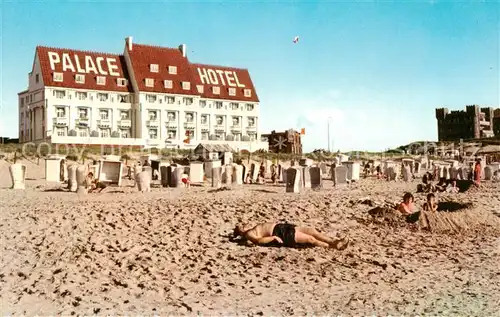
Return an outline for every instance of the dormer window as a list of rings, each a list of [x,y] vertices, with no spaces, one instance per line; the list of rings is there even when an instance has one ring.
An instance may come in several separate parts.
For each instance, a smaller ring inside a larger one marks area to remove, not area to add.
[[[236,94],[236,88],[230,88],[229,87],[228,92],[230,96],[235,96]]]
[[[158,73],[159,69],[159,68],[158,64],[150,64],[150,72]]]
[[[171,74],[177,74],[177,67],[175,66],[169,66],[168,69],[168,73]]]
[[[250,97],[252,96],[251,91],[251,89],[244,89],[244,97]]]
[[[212,86],[212,93],[217,95],[220,94],[220,87],[218,87],[214,86],[213,88]]]
[[[190,90],[190,82],[182,82],[182,86],[183,90]]]
[[[204,91],[204,86],[202,85],[197,85],[197,89],[198,93],[203,93]]]
[[[154,85],[154,80],[150,78],[146,78],[145,81],[145,86],[148,87],[153,87]]]
[[[173,88],[173,84],[172,80],[164,80],[164,88],[171,89]]]
[[[98,85],[105,85],[106,81],[106,77],[102,76],[97,76],[96,80]]]
[[[117,80],[117,84],[119,87],[123,87],[127,85],[127,80],[123,78],[118,78]]]
[[[85,82],[85,75],[81,74],[76,74],[75,77],[75,82],[77,83],[84,84]]]
[[[55,72],[53,74],[53,80],[56,82],[63,82],[63,73]]]

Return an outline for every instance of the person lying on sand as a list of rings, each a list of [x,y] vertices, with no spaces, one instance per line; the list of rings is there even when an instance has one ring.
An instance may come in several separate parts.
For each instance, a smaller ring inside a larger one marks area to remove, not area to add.
[[[275,223],[269,222],[267,223],[262,223],[252,227],[242,224],[236,226],[234,230],[233,235],[235,238],[240,236],[256,245],[268,245],[273,243],[287,247],[295,247],[299,245],[310,245],[314,246],[335,248],[339,250],[343,250],[347,248],[349,241],[347,238],[341,239],[334,239],[322,234],[313,228],[305,227],[300,227],[287,223]]]
[[[429,211],[436,212],[437,210],[437,205],[435,196],[433,193],[429,193],[427,196],[427,200],[423,205],[423,210],[425,211]]]

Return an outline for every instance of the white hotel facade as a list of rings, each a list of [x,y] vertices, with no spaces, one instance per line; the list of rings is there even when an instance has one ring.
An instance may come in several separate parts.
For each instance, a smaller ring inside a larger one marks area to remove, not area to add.
[[[247,70],[217,66],[190,63],[186,55],[186,46],[182,45],[177,49],[135,44],[130,36],[126,41],[123,55],[44,47],[37,47],[27,90],[19,93],[19,142],[86,145],[116,145],[156,147],[195,148],[199,143],[214,144],[228,144],[235,150],[249,150],[268,149],[268,143],[261,141],[259,125],[259,100]]]

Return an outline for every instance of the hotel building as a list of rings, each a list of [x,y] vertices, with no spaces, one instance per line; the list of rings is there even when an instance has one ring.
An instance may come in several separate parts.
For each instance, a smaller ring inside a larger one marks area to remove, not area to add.
[[[19,94],[19,138],[21,143],[31,142],[36,143],[108,145],[130,145],[152,147],[194,148],[198,143],[215,144],[228,144],[235,150],[249,150],[268,149],[268,143],[261,141],[259,126],[259,100],[248,71],[244,69],[190,63],[187,57],[185,44],[172,48],[135,44],[129,36],[125,41],[125,49],[122,55],[37,46],[27,89]]]

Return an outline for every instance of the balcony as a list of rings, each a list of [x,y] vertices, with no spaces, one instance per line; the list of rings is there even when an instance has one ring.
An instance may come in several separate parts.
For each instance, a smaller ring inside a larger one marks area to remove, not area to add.
[[[119,121],[119,126],[123,128],[131,128],[131,120],[129,119],[123,119]]]
[[[230,127],[231,131],[241,131],[241,125],[237,124],[239,125],[233,125]]]
[[[200,126],[201,131],[204,132],[209,132],[210,128],[208,123],[201,123]]]
[[[89,126],[90,122],[89,118],[83,117],[81,117],[75,120],[75,122],[76,126],[80,126],[85,127]]]
[[[167,121],[165,124],[166,128],[175,129],[178,127],[177,121]]]
[[[249,131],[255,131],[256,130],[256,126],[254,125],[250,125],[245,128]]]
[[[225,125],[221,124],[218,124],[214,126],[214,130],[217,131],[225,131]]]
[[[146,126],[149,127],[159,127],[159,121],[157,120],[149,120],[147,121],[146,122]]]
[[[195,123],[194,121],[190,121],[188,122],[184,122],[184,128],[189,129],[194,129],[196,124]]]
[[[53,124],[57,126],[68,126],[69,120],[67,117],[55,117],[57,118],[53,118]]]
[[[100,127],[102,127],[106,128],[111,127],[111,120],[107,119],[102,119],[97,121],[97,125]]]

